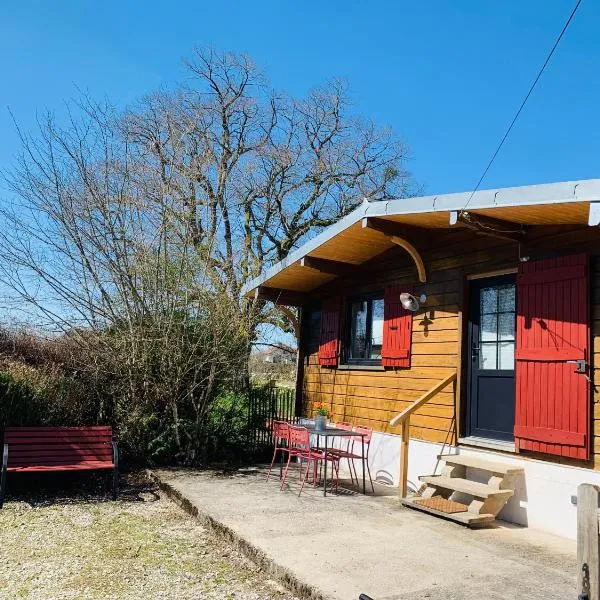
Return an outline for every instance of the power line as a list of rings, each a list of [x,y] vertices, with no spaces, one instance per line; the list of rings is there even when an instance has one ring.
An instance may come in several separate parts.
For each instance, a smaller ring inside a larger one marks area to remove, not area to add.
[[[545,70],[575,15],[582,1],[578,0],[575,5],[570,15],[551,49],[525,97],[501,140],[474,189],[461,212],[465,211],[476,192],[479,188],[510,133],[538,82]]]

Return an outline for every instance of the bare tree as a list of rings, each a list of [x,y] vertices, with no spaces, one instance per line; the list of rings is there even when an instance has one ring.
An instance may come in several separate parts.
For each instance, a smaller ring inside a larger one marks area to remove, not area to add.
[[[110,107],[85,100],[79,104],[80,115],[60,129],[50,116],[41,125],[38,137],[22,137],[24,151],[14,171],[6,176],[17,200],[2,207],[3,234],[0,240],[0,271],[4,285],[10,287],[30,311],[36,311],[38,320],[60,336],[71,358],[62,363],[88,383],[89,393],[113,403],[109,411],[121,428],[120,438],[129,440],[130,451],[146,457],[150,446],[168,446],[171,440],[184,460],[194,460],[205,437],[199,434],[212,401],[221,388],[240,389],[245,383],[243,372],[246,359],[248,330],[237,302],[210,283],[206,267],[194,244],[194,231],[180,215],[180,206],[168,187],[142,162],[123,133],[121,118]],[[144,433],[154,430],[149,440]]]
[[[269,265],[284,258],[297,245],[350,212],[365,198],[374,201],[401,197],[409,194],[411,181],[404,168],[407,152],[405,147],[392,133],[351,115],[344,85],[336,81],[314,90],[305,99],[293,99],[273,91],[248,57],[200,49],[187,64],[191,76],[186,85],[173,92],[164,92],[147,97],[125,117],[126,137],[134,146],[137,160],[153,171],[178,201],[179,216],[193,234],[195,247],[206,263],[212,284],[237,299],[243,285]],[[290,315],[263,303],[242,304],[247,312],[251,331],[262,322],[270,322],[291,330]]]
[[[262,323],[271,323],[293,332],[293,315],[267,303],[240,299],[241,286],[308,238],[353,210],[365,198],[376,201],[409,195],[411,181],[404,168],[407,148],[390,133],[352,115],[344,85],[335,81],[313,91],[300,100],[275,92],[247,56],[199,50],[187,64],[188,76],[185,85],[149,95],[124,113],[84,97],[73,109],[71,120],[61,128],[50,115],[42,122],[35,137],[22,135],[23,152],[15,168],[5,176],[17,202],[2,209],[4,235],[0,241],[0,268],[5,282],[56,329],[67,331],[79,327],[101,330],[118,324],[134,325],[157,314],[169,315],[165,327],[182,313],[197,315],[210,295],[225,296],[244,326],[244,337],[250,344]]]

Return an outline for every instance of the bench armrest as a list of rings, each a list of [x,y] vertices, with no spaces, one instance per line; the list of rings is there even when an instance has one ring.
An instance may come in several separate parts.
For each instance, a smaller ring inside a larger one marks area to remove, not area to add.
[[[4,507],[3,506],[6,487],[6,479],[7,471],[8,455],[9,449],[7,443],[4,443],[3,449],[2,466],[0,473],[0,508]]]

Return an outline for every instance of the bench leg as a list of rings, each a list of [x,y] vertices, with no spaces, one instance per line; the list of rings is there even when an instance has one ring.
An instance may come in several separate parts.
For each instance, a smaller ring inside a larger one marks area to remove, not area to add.
[[[118,470],[115,468],[113,472],[112,479],[111,490],[112,500],[116,500],[118,495]]]
[[[8,445],[4,444],[3,452],[2,467],[0,475],[0,509],[3,507],[6,485],[7,470],[8,454]]]
[[[112,476],[112,499],[115,500],[117,499],[118,491],[118,474],[119,476],[118,468],[119,456],[117,446],[113,440],[112,444],[113,448],[113,456],[114,468]]]

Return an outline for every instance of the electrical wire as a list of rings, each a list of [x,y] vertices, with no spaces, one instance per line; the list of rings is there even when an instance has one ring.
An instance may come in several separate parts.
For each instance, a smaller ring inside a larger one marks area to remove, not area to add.
[[[500,151],[522,111],[550,61],[574,17],[583,0],[578,0],[575,5],[556,40],[553,45],[538,73],[510,124],[486,167],[477,184],[471,193],[466,203],[461,212],[465,211],[484,179]]]

